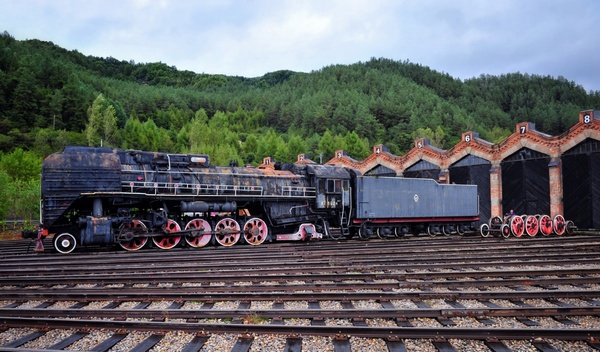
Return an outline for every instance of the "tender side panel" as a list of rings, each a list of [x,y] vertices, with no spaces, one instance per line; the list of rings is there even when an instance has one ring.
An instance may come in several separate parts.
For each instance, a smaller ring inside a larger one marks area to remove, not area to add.
[[[66,151],[62,153],[52,154],[44,160],[42,171],[42,200],[43,216],[42,221],[45,226],[49,227],[66,212],[71,205],[82,193],[93,192],[114,192],[121,191],[120,162],[116,155],[110,152],[75,152]]]
[[[404,218],[461,217],[473,217],[478,215],[477,185],[443,185],[429,179],[419,179],[392,177],[357,177],[356,182],[357,207],[356,212],[358,219]]]

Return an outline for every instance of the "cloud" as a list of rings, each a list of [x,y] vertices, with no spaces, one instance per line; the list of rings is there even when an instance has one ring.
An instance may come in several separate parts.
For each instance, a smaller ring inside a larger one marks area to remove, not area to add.
[[[600,21],[600,2],[593,0],[540,0],[491,2],[486,0],[333,0],[329,1],[313,0],[280,1],[272,0],[227,1],[161,0],[89,0],[83,3],[73,0],[23,0],[0,2],[0,23],[17,39],[42,39],[89,55],[141,62],[160,62],[196,72],[254,77],[280,69],[309,72],[333,64],[349,64],[378,57],[415,62],[463,79],[485,74],[497,74],[517,72],[566,77],[591,89],[600,90],[600,71],[594,50],[600,46],[597,25]]]

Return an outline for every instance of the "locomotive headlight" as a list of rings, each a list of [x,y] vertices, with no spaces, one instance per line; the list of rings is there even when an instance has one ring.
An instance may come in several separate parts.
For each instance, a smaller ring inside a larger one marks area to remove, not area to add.
[[[413,200],[416,202],[420,201],[419,200],[419,198],[418,194],[416,194],[413,196]]]

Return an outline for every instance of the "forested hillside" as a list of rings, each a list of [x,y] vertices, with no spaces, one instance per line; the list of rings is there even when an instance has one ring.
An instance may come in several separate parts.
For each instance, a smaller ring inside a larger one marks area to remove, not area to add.
[[[222,164],[234,158],[241,163],[259,162],[263,156],[272,156],[282,161],[292,161],[299,152],[330,157],[334,149],[346,148],[355,159],[366,155],[374,143],[385,143],[393,153],[399,154],[411,148],[414,138],[427,137],[439,148],[451,147],[464,131],[477,131],[483,139],[496,142],[510,134],[516,123],[523,121],[535,122],[538,130],[551,134],[561,133],[576,121],[579,110],[600,107],[600,92],[587,93],[582,87],[565,79],[516,73],[499,76],[482,76],[464,82],[415,63],[376,59],[351,65],[332,65],[310,73],[279,71],[256,78],[231,77],[181,71],[164,63],[138,63],[86,56],[76,51],[68,51],[51,43],[36,40],[18,41],[5,31],[0,37],[0,150],[7,152],[19,147],[42,156],[61,149],[66,143],[87,144],[177,152],[201,152],[211,154],[215,162]]]

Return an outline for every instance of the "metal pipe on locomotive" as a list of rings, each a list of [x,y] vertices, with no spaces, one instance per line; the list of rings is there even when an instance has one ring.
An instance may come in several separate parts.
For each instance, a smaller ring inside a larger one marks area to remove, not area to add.
[[[256,167],[212,166],[207,155],[176,154],[104,148],[70,146],[47,157],[43,162],[41,214],[37,251],[43,251],[41,239],[52,234],[54,248],[60,253],[71,253],[77,246],[118,245],[127,251],[139,250],[150,242],[160,249],[170,249],[182,243],[192,247],[202,247],[209,244],[228,246],[241,242],[256,246],[266,241],[286,241],[359,236],[365,238],[375,235],[383,237],[423,232],[450,234],[474,229],[479,215],[476,185],[442,185],[432,180],[363,176],[354,169],[311,163],[299,163]]]

